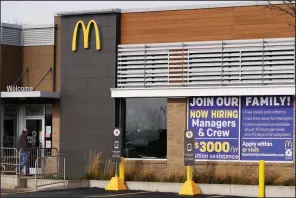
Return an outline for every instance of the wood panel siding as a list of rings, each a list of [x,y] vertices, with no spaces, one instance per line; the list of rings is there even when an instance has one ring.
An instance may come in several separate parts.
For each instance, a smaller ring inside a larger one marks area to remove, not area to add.
[[[22,51],[22,47],[18,46],[5,45],[1,45],[1,61],[0,68],[1,66],[0,73],[0,77],[1,83],[0,81],[1,87],[1,91],[7,91],[7,86],[9,85],[13,85],[16,81],[21,75],[22,71],[21,63]],[[20,86],[21,81],[19,81],[18,86]]]
[[[54,46],[24,46],[26,47],[19,46],[1,45],[2,50],[1,67],[1,90],[6,92],[6,85],[12,85],[28,67],[29,72],[24,75],[17,85],[21,86],[30,86],[35,87],[41,80],[51,67],[54,68],[54,60],[53,62],[54,54]],[[53,79],[52,73],[49,73],[39,86],[37,87],[36,91],[53,91]]]
[[[263,6],[247,6],[245,7],[213,8],[189,10],[162,11],[135,13],[123,13],[121,19],[121,44],[159,43],[168,42],[204,41],[215,40],[249,39],[285,37],[291,37],[295,35],[295,31],[293,27],[289,26],[289,22],[293,24],[294,20],[291,16],[283,14],[277,11],[267,9]]]
[[[23,86],[31,86],[36,87],[37,85],[49,70],[51,66],[53,68],[54,66],[54,46],[25,46],[27,47],[23,47],[23,70],[27,69],[28,67],[29,71],[23,78]],[[53,80],[54,80],[52,72],[50,72],[36,89],[38,91],[53,91],[53,83],[52,85]]]

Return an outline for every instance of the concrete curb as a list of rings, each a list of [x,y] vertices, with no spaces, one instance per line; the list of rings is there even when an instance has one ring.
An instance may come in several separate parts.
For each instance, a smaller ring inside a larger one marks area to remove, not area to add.
[[[258,197],[258,186],[254,185],[242,185],[220,184],[197,184],[203,194],[212,194],[233,196],[237,196]],[[126,183],[128,190],[138,190],[154,192],[167,192],[178,193],[184,183],[177,183],[155,182],[146,182],[128,181]],[[91,188],[95,187],[100,188],[105,188],[109,181],[105,180],[66,180],[65,184],[63,183],[48,185],[38,188],[38,191],[59,189],[84,188]],[[295,186],[266,186],[266,197],[295,197]],[[1,176],[1,188],[13,189],[20,183],[24,183],[23,188],[32,189],[32,191],[35,187],[35,179],[27,179],[26,181],[20,182],[17,177],[5,177]]]
[[[63,189],[80,188],[89,188],[90,186],[90,180],[66,180],[65,183],[61,180],[61,183],[51,184],[39,187],[38,186],[38,191],[50,190]],[[33,179],[28,179],[27,182],[27,188],[35,189],[35,180]],[[42,183],[42,182],[43,181],[39,182]],[[45,182],[44,184],[46,184]]]
[[[6,189],[13,189],[19,186],[20,184],[20,180],[18,176],[16,175],[1,175],[1,188]]]
[[[215,194],[220,195],[237,196],[258,197],[258,186],[254,185],[241,185],[219,184],[197,184],[203,194]],[[184,183],[175,183],[153,182],[140,182],[128,181],[126,183],[128,190],[139,190],[157,192],[169,192],[178,193]],[[295,197],[295,186],[266,186],[266,197]],[[105,188],[109,181],[101,180],[89,180],[90,187]]]

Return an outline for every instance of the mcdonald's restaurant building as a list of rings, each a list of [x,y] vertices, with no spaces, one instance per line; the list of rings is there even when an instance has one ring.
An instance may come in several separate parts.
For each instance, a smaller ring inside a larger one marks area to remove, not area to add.
[[[23,128],[28,128],[32,145],[45,148],[58,148],[60,153],[66,156],[66,175],[75,177],[83,175],[91,152],[112,153],[112,133],[115,127],[120,127],[123,133],[122,152],[129,164],[136,163],[159,170],[184,171],[184,148],[190,150],[194,149],[196,164],[199,169],[213,163],[218,164],[222,163],[234,167],[247,164],[257,165],[259,158],[271,164],[280,164],[283,169],[292,167],[295,160],[294,148],[295,136],[294,111],[295,79],[294,75],[295,59],[295,29],[288,24],[295,20],[287,15],[257,5],[242,3],[229,4],[147,9],[123,10],[118,9],[86,11],[60,12],[54,16],[54,24],[30,25],[1,24],[1,65],[0,69],[1,95],[1,147],[15,147],[17,139]],[[195,145],[184,145],[184,129],[194,130]]]

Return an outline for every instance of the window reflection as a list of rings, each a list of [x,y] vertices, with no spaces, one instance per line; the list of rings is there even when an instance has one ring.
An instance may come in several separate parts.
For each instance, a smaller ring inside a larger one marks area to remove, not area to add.
[[[166,113],[167,99],[157,98],[132,98],[126,99],[126,103],[125,144],[125,157],[132,158],[166,158],[166,145],[167,141],[166,118]]]
[[[17,121],[18,107],[13,105],[4,105],[4,112],[3,131],[3,147],[14,147],[16,146],[17,134]]]

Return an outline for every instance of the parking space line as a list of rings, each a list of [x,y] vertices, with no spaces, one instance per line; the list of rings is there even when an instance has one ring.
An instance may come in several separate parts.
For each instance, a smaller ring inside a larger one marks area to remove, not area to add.
[[[221,195],[215,195],[217,196],[212,196],[206,198],[212,198],[225,197]]]
[[[133,193],[129,193],[119,194],[105,195],[95,195],[82,197],[85,198],[89,198],[104,197],[114,197],[119,196],[130,195],[137,194],[152,193],[150,192],[137,192]]]

